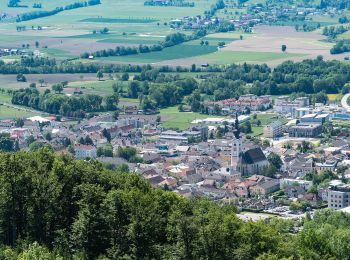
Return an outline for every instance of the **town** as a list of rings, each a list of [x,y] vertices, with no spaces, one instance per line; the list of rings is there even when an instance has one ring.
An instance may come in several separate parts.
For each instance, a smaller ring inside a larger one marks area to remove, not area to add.
[[[350,119],[348,105],[330,101],[328,105],[318,104],[311,105],[309,97],[298,97],[292,101],[288,96],[280,96],[274,99],[270,96],[258,96],[248,94],[236,99],[229,99],[216,102],[204,102],[210,114],[215,114],[220,116],[194,120],[189,128],[182,131],[168,130],[162,126],[161,117],[154,115],[145,116],[137,113],[133,114],[127,109],[116,118],[110,113],[94,116],[74,124],[56,116],[35,116],[23,119],[0,121],[1,136],[7,137],[17,149],[33,151],[43,147],[50,147],[60,154],[70,154],[80,160],[98,160],[108,168],[137,173],[156,187],[173,191],[185,197],[204,196],[216,202],[222,201],[236,205],[244,211],[273,213],[285,218],[300,217],[314,209],[327,207],[336,209],[349,210],[350,202],[346,199],[350,192],[350,186],[346,183],[350,175],[350,160],[349,133],[335,125]],[[266,115],[271,115],[272,121],[264,126],[262,134],[254,137],[242,132],[242,126]]]

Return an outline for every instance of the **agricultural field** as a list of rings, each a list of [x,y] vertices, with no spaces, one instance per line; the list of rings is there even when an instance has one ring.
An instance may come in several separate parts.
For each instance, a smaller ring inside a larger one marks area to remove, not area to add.
[[[127,0],[104,0],[101,5],[87,7],[64,11],[55,15],[18,23],[2,21],[0,23],[0,47],[7,48],[19,48],[24,44],[29,44],[29,51],[39,51],[43,56],[54,57],[59,60],[77,58],[84,52],[90,52],[123,46],[153,45],[163,41],[166,35],[174,32],[168,24],[171,20],[187,16],[202,15],[216,0],[195,0],[195,7],[175,7],[143,6],[144,0],[136,0],[131,2]],[[198,40],[167,48],[160,52],[148,53],[119,57],[98,58],[94,62],[145,64],[149,63],[157,65],[189,66],[194,63],[199,65],[204,63],[215,64],[226,64],[234,62],[266,63],[273,66],[289,59],[297,61],[322,55],[327,59],[334,58],[344,59],[344,55],[330,55],[329,50],[333,44],[324,42],[324,37],[318,32],[303,33],[295,31],[293,26],[274,26],[272,31],[270,26],[257,26],[252,33],[236,32],[211,34],[201,39],[209,42],[209,46],[201,46]],[[36,0],[24,0],[20,2],[29,8],[10,8],[6,6],[6,1],[2,1],[0,9],[14,16],[21,13],[38,10],[31,7]],[[218,11],[218,17],[230,16],[234,17],[246,13],[245,6],[238,10],[233,10],[233,1],[227,1],[228,8]],[[42,10],[50,10],[73,2],[70,0],[62,0],[58,2],[45,0],[41,2],[43,6]],[[313,21],[324,25],[336,22],[337,17],[314,16]],[[16,32],[16,26],[26,26],[28,30],[21,32]],[[226,47],[218,50],[217,46],[218,42],[225,42]],[[287,44],[286,54],[281,52],[281,44]],[[108,33],[99,33],[105,26],[109,29]],[[265,2],[261,0],[247,2],[252,3]],[[39,41],[39,48],[35,47],[35,41]],[[36,30],[36,26],[41,26],[43,30]],[[180,31],[189,35],[191,31]]]
[[[143,44],[156,44],[164,39],[164,37],[172,32],[168,24],[173,19],[179,18],[187,15],[192,16],[203,14],[205,10],[209,9],[214,0],[195,0],[195,7],[173,7],[143,6],[144,0],[136,0],[131,2],[127,0],[104,0],[101,5],[94,6],[64,11],[52,16],[17,23],[15,22],[4,21],[0,22],[0,47],[7,48],[19,48],[24,44],[29,44],[31,50],[35,50],[35,42],[38,41],[41,45],[37,49],[45,56],[54,57],[60,59],[65,59],[77,57],[82,53],[86,51],[95,51],[110,48],[114,48],[118,45],[129,46]],[[23,0],[20,5],[28,5],[28,8],[8,8],[5,1],[1,1],[0,10],[14,16],[25,12],[38,11],[38,9],[32,8],[33,3],[38,2],[33,0]],[[39,10],[52,10],[60,6],[64,6],[73,2],[72,0],[50,1],[46,0],[41,2],[43,7]],[[16,26],[26,26],[28,30],[20,32],[16,32]],[[99,31],[106,27],[110,30],[108,34],[100,34]],[[36,26],[41,26],[43,30],[36,30]],[[93,34],[94,29],[97,33]]]

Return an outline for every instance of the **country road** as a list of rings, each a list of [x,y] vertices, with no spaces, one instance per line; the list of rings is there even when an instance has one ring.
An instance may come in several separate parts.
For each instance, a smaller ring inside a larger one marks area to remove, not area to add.
[[[347,102],[348,98],[349,100],[350,94],[349,92],[348,94],[344,95],[341,100],[341,104],[343,108],[347,109],[347,112],[350,112],[350,106]]]

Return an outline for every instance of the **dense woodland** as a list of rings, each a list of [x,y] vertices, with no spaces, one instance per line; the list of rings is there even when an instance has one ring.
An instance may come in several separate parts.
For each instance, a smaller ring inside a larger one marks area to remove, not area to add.
[[[138,176],[134,174],[112,172],[104,169],[100,163],[96,162],[77,161],[70,157],[56,157],[51,151],[44,149],[33,153],[21,152],[0,154],[0,239],[1,243],[0,254],[1,259],[30,259],[71,259],[92,259],[103,256],[113,259],[278,259],[290,257],[294,259],[327,259],[331,258],[344,259],[348,256],[350,241],[350,215],[344,213],[327,210],[318,211],[313,220],[307,217],[303,222],[284,221],[275,219],[263,222],[242,222],[235,216],[235,208],[227,204],[219,205],[202,198],[186,199],[174,193],[153,188]],[[302,229],[298,232],[300,224]]]

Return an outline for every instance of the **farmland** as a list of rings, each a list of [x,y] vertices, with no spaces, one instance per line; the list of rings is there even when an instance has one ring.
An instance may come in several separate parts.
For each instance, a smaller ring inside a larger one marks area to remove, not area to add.
[[[55,15],[18,23],[0,21],[0,47],[6,48],[11,47],[20,48],[23,44],[28,45],[30,51],[39,51],[43,56],[54,57],[59,60],[77,58],[84,52],[92,52],[105,49],[113,49],[117,46],[133,46],[158,44],[164,40],[166,35],[175,32],[167,24],[172,20],[187,16],[201,15],[216,1],[212,0],[195,0],[195,7],[175,7],[143,6],[143,0],[128,1],[124,0],[117,1],[105,0],[99,5],[63,11]],[[328,53],[331,45],[323,42],[324,38],[318,32],[306,33],[295,33],[293,27],[282,27],[274,26],[274,30],[270,30],[269,27],[257,27],[251,34],[240,31],[210,34],[200,40],[208,41],[208,46],[200,46],[198,40],[187,42],[181,45],[167,48],[160,52],[146,53],[120,57],[97,58],[94,62],[121,63],[147,63],[176,66],[178,65],[189,66],[193,63],[200,64],[206,63],[215,64],[226,64],[234,62],[266,63],[273,66],[289,59],[298,60],[315,57],[319,54],[324,55],[327,59],[336,57],[342,60],[344,55],[332,56]],[[5,11],[13,15],[36,10],[32,6],[35,0],[22,0],[22,4],[28,5],[28,8],[8,8],[3,2],[0,7]],[[246,8],[234,9],[231,5],[225,12],[222,10],[218,12],[218,16],[227,19],[246,13]],[[50,1],[44,1],[42,10],[52,10],[58,6],[63,6],[70,4],[71,0],[63,0],[58,3]],[[336,17],[319,16],[312,21],[325,25],[336,23]],[[281,44],[287,44],[287,53],[280,52]],[[19,32],[16,31],[16,26],[26,26],[27,30]],[[219,42],[224,42],[226,47],[218,50],[217,46]],[[99,33],[104,28],[108,28],[108,33]],[[43,30],[30,29],[38,26]],[[37,40],[39,44],[38,48],[34,47]],[[191,31],[181,31],[189,35]]]

